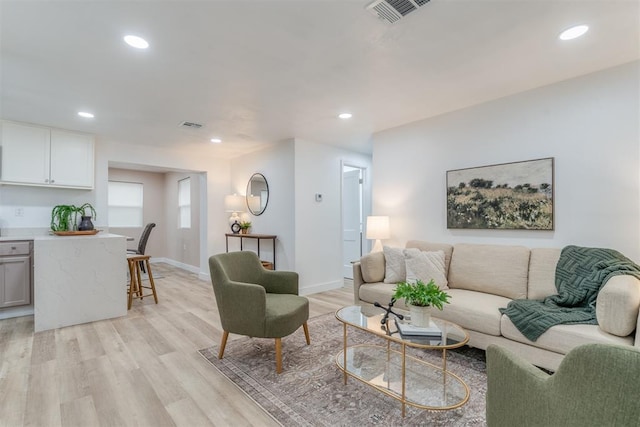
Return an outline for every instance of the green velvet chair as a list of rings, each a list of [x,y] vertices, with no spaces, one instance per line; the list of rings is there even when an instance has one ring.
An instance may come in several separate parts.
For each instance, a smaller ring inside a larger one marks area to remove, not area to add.
[[[486,412],[488,427],[509,426],[560,426],[564,427],[579,426],[640,426],[640,349],[628,346],[597,344],[587,344],[575,348],[567,354],[554,374],[550,375],[518,357],[502,347],[491,345],[487,348],[487,377]]]
[[[244,251],[214,255],[209,258],[210,273],[223,331],[222,339],[218,357],[222,359],[229,333],[259,338],[275,338],[276,366],[277,374],[282,372],[282,364],[281,338],[291,334],[302,326],[307,344],[310,344],[307,322],[309,315],[309,305],[307,299],[298,295],[298,274],[294,272],[265,270],[255,252]]]

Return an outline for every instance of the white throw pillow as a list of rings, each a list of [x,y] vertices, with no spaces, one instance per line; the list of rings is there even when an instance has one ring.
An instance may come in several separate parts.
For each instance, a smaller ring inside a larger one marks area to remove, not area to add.
[[[404,282],[406,279],[405,257],[402,248],[396,248],[384,246],[383,251],[385,259],[385,272],[384,283],[393,283]]]
[[[413,282],[420,280],[426,284],[433,279],[440,289],[448,289],[448,282],[445,273],[445,256],[444,251],[421,251],[414,248],[404,250],[406,269],[406,278],[407,282]]]

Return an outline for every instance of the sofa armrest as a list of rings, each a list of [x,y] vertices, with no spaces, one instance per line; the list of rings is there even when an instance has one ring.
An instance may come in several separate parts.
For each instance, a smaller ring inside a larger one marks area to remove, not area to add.
[[[354,300],[354,304],[358,305],[360,301],[359,294],[359,288],[365,283],[362,275],[361,264],[358,260],[358,262],[353,263],[353,282]]]
[[[624,337],[633,333],[637,328],[638,319],[640,308],[640,280],[630,275],[617,275],[610,278],[600,290],[596,302],[596,315],[600,328],[606,332],[618,336]]]

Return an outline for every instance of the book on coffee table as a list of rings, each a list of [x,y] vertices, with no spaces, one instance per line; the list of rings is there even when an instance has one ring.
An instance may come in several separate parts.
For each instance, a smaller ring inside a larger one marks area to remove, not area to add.
[[[402,336],[412,336],[428,338],[435,339],[442,339],[442,332],[438,326],[434,322],[430,322],[430,325],[427,327],[418,327],[401,321],[395,318],[396,325],[398,330]]]

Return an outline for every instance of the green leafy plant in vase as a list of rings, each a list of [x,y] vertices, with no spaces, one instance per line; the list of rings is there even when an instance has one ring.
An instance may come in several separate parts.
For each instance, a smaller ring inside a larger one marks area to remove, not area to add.
[[[240,224],[241,233],[244,234],[248,234],[250,228],[252,224],[248,221],[241,221]]]
[[[64,231],[87,230],[93,230],[94,228],[90,218],[96,218],[96,212],[93,206],[89,203],[85,203],[79,207],[72,205],[57,205],[52,209],[50,226],[52,231]],[[81,221],[79,226],[77,219],[79,214],[81,217]],[[86,215],[88,211],[91,215]]]
[[[74,231],[76,227],[77,215],[77,208],[73,205],[57,205],[52,209],[51,218],[51,222],[50,226],[52,231]]]
[[[406,304],[409,308],[411,316],[411,322],[414,326],[423,327],[429,326],[430,320],[430,308],[434,307],[440,310],[444,309],[444,304],[448,304],[450,295],[438,287],[432,278],[426,285],[423,281],[418,280],[414,283],[406,282],[397,283],[393,296],[396,299],[404,299]]]

